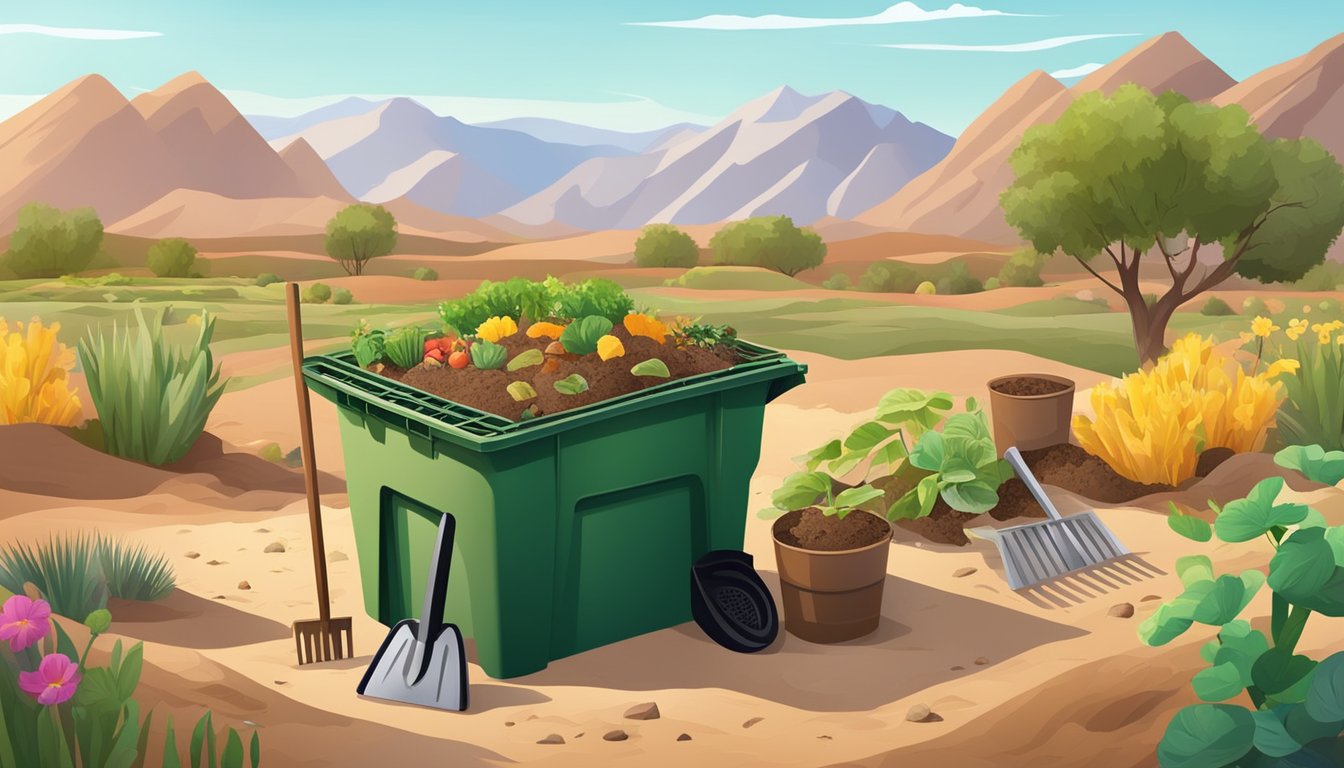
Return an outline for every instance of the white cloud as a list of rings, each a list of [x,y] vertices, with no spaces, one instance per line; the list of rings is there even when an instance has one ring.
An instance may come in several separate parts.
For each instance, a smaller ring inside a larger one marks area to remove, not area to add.
[[[1102,64],[1093,62],[1074,67],[1055,71],[1049,74],[1056,79],[1070,79],[1084,76],[1103,68]]]
[[[1012,44],[928,44],[918,43],[881,45],[880,47],[909,50],[990,52],[1005,52],[1009,53],[1032,52],[1057,48],[1081,42],[1099,39],[1141,36],[1141,33],[1119,33],[1115,34],[1101,34],[1066,36]]]
[[[100,41],[148,38],[163,36],[161,32],[87,28],[59,27],[31,24],[0,24],[0,35],[23,34],[30,34],[49,37]]]
[[[1010,13],[955,3],[943,10],[925,10],[913,2],[904,1],[896,4],[877,14],[860,17],[826,17],[820,18],[788,16],[771,14],[758,16],[722,15],[717,14],[686,20],[642,22],[628,22],[627,25],[730,31],[798,29],[843,26],[858,26],[921,22],[950,19],[1001,16],[1037,16],[1033,14]]]

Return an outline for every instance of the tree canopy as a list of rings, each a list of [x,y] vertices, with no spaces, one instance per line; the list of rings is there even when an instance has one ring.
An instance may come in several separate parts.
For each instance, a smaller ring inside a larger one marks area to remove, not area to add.
[[[79,208],[63,212],[56,208],[42,203],[31,203],[18,210],[16,226],[3,262],[18,278],[51,278],[77,273],[87,268],[100,249],[103,239],[103,225],[91,208]]]
[[[820,265],[824,259],[827,249],[820,236],[812,230],[797,227],[789,216],[769,216],[751,218],[724,226],[709,242],[718,265],[756,266],[775,270],[789,276]]]
[[[395,218],[383,206],[360,203],[348,206],[337,213],[327,224],[326,231],[325,249],[329,256],[338,261],[349,275],[362,275],[368,260],[390,254],[395,247],[398,235]]]
[[[1063,252],[1079,260],[1092,274],[1125,299],[1131,313],[1138,352],[1143,361],[1153,360],[1165,350],[1164,331],[1175,308],[1235,274],[1265,282],[1295,280],[1319,263],[1344,226],[1344,168],[1312,139],[1272,140],[1262,136],[1241,107],[1195,103],[1171,91],[1158,97],[1136,85],[1125,85],[1108,98],[1096,91],[1078,98],[1055,123],[1031,129],[1010,160],[1018,178],[1000,198],[1005,217],[1039,253]],[[1139,287],[1139,268],[1144,259],[1165,263],[1172,288],[1147,307]],[[1103,253],[1109,263],[1099,269],[1091,262]],[[1207,257],[1217,254],[1218,261],[1205,265],[1200,252]]]
[[[637,265],[643,267],[675,267],[690,268],[698,265],[699,249],[695,241],[689,234],[670,224],[651,224],[644,228],[634,247],[634,257]]]

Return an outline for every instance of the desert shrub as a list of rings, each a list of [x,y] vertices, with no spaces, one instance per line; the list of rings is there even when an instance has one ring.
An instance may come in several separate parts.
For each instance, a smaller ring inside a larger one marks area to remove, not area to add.
[[[138,328],[91,329],[88,336],[79,342],[79,356],[86,374],[88,388],[104,431],[106,450],[113,455],[157,465],[172,463],[182,458],[203,432],[207,418],[226,386],[209,348],[215,320],[204,312],[197,324],[198,336],[183,350],[163,341],[160,317],[149,323],[142,312],[135,312]]]
[[[166,238],[158,241],[148,250],[147,265],[156,276],[179,278],[198,275],[192,275],[192,270],[198,251],[187,240],[180,238]]]
[[[699,249],[693,238],[689,234],[670,224],[651,224],[644,228],[634,247],[634,260],[639,267],[674,267],[689,268],[697,265],[699,258]]]
[[[995,276],[987,279],[984,284],[984,289],[988,291],[991,290],[998,290],[1001,286],[1000,278]]]
[[[1270,316],[1271,314],[1269,307],[1263,300],[1257,297],[1249,297],[1242,301],[1242,313],[1246,316],[1250,317],[1263,316]]]
[[[846,290],[850,288],[851,284],[851,278],[845,273],[837,273],[832,275],[822,282],[822,287],[831,290]]]
[[[937,288],[933,282],[925,280],[920,283],[913,292],[918,295],[934,295],[938,293]]]
[[[15,229],[10,239],[9,248],[3,259],[4,266],[18,278],[52,278],[77,273],[87,268],[99,251],[103,240],[103,225],[91,208],[81,208],[63,212],[53,207],[38,203],[30,203],[19,210]]]
[[[1201,314],[1207,316],[1227,316],[1237,314],[1235,310],[1222,299],[1216,296],[1210,296],[1200,310]]]
[[[998,275],[998,281],[1000,285],[1012,287],[1037,287],[1045,285],[1039,274],[1049,256],[1037,253],[1033,248],[1022,248],[1012,253],[1001,269]]]
[[[344,287],[337,287],[331,290],[331,303],[338,305],[346,305],[351,304],[354,300],[352,292]]]
[[[82,533],[71,537],[49,537],[47,541],[33,546],[13,541],[0,550],[0,586],[15,594],[24,594],[24,583],[31,583],[44,595],[56,613],[69,617],[83,617],[98,609],[105,608],[108,596],[108,584],[102,573],[97,550],[97,541],[93,536]]]
[[[859,290],[874,292],[888,292],[911,293],[919,286],[919,277],[912,268],[904,264],[894,262],[880,261],[870,264],[861,277],[858,286]]]
[[[435,281],[439,279],[439,275],[437,271],[431,268],[422,266],[414,270],[412,274],[413,279],[420,281]]]
[[[1327,291],[1344,290],[1344,263],[1336,262],[1327,260],[1311,268],[1298,280],[1292,283],[1292,289],[1300,291]]]
[[[69,385],[69,373],[75,365],[75,352],[58,340],[59,322],[46,326],[36,317],[25,328],[23,323],[16,323],[12,332],[4,318],[0,316],[0,425],[24,423],[38,423],[72,427],[78,422],[81,411],[81,402]]]
[[[473,334],[479,325],[492,317],[508,317],[520,320],[567,320],[594,315],[605,317],[615,325],[634,309],[634,302],[619,285],[609,280],[597,278],[578,283],[568,284],[549,276],[545,281],[539,282],[517,277],[503,282],[483,281],[476,289],[462,298],[441,303],[438,312],[445,325],[461,335]]]
[[[967,266],[964,262],[954,261],[949,265],[948,270],[937,282],[937,294],[942,295],[962,295],[984,291],[983,285],[979,279],[970,274]]]
[[[273,273],[262,273],[256,277],[255,284],[260,287],[265,287],[272,284],[282,282],[280,277]]]
[[[775,270],[789,276],[820,265],[823,261],[827,250],[819,235],[811,230],[797,227],[787,215],[750,218],[724,226],[709,242],[717,265],[756,266]]]
[[[163,554],[152,553],[142,545],[131,545],[120,540],[99,536],[95,548],[102,575],[106,582],[108,596],[115,599],[150,602],[166,598],[175,587],[175,572]]]
[[[395,247],[398,236],[397,224],[393,215],[380,205],[357,203],[342,209],[327,223],[325,249],[328,255],[339,263],[348,274],[357,276],[362,274],[369,260],[390,254]]]
[[[1298,367],[1279,378],[1286,389],[1286,397],[1278,412],[1277,425],[1280,438],[1288,444],[1319,445],[1328,450],[1344,450],[1344,340],[1344,320],[1313,323],[1301,318],[1290,319],[1282,332],[1265,318],[1257,318],[1253,331],[1256,354],[1274,360],[1296,362]]]
[[[1166,645],[1197,624],[1216,628],[1217,634],[1199,650],[1208,667],[1194,674],[1191,687],[1202,702],[1182,708],[1173,716],[1156,751],[1161,766],[1198,766],[1341,765],[1344,753],[1344,651],[1316,661],[1296,651],[1305,626],[1313,613],[1336,618],[1344,616],[1344,546],[1344,526],[1328,526],[1321,513],[1301,503],[1275,503],[1285,481],[1277,476],[1260,481],[1245,497],[1211,509],[1217,515],[1213,524],[1172,507],[1169,526],[1180,535],[1202,544],[1217,536],[1221,546],[1269,538],[1275,550],[1266,570],[1251,568],[1237,573],[1215,574],[1211,558],[1201,554],[1178,558],[1175,564],[1184,592],[1159,607],[1138,629],[1141,640],[1151,646]],[[1264,585],[1271,590],[1271,618],[1265,632],[1239,617]],[[1251,707],[1239,702],[1244,694]]]
[[[1244,375],[1232,359],[1216,351],[1212,340],[1191,333],[1173,344],[1171,351],[1150,369],[1129,374],[1120,382],[1097,384],[1090,395],[1096,420],[1080,414],[1073,418],[1073,431],[1083,449],[1103,459],[1116,473],[1140,483],[1177,485],[1194,475],[1199,451],[1220,446],[1239,453],[1260,450],[1286,391],[1281,376],[1293,367],[1287,363],[1279,363]]]
[[[331,299],[332,295],[332,289],[326,284],[319,282],[315,282],[303,288],[301,292],[301,303],[325,303]]]

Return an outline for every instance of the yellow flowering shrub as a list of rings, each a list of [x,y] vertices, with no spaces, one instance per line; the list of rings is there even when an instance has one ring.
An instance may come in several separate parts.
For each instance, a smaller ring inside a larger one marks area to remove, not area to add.
[[[75,426],[81,411],[81,403],[69,386],[68,373],[75,364],[75,351],[58,341],[59,322],[46,326],[36,317],[25,328],[24,324],[15,322],[13,333],[4,318],[0,316],[0,425],[24,423],[40,423],[61,426]]]
[[[612,335],[605,335],[600,337],[597,343],[597,351],[601,359],[605,361],[625,355],[625,349],[620,339]]]
[[[490,342],[497,343],[502,339],[517,333],[518,329],[516,322],[509,316],[495,316],[488,319],[480,324],[477,329],[476,334],[479,338]]]
[[[1199,451],[1221,446],[1239,453],[1260,450],[1286,393],[1283,385],[1275,379],[1298,368],[1296,360],[1278,360],[1261,371],[1248,374],[1230,358],[1216,351],[1213,341],[1192,333],[1175,342],[1170,352],[1149,370],[1133,373],[1116,382],[1095,386],[1090,397],[1097,418],[1075,415],[1073,422],[1074,433],[1083,449],[1101,458],[1119,474],[1137,482],[1176,485],[1194,475]]]

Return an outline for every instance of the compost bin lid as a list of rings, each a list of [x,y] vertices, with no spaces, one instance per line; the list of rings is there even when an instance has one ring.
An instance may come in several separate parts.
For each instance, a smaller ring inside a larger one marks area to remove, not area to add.
[[[779,627],[778,613],[771,593],[754,569],[752,555],[736,550],[714,550],[701,557],[691,569],[691,594],[694,619],[703,631],[718,644],[735,652],[752,653],[768,647],[777,638]]]

